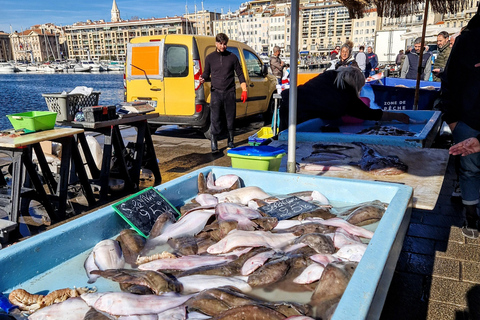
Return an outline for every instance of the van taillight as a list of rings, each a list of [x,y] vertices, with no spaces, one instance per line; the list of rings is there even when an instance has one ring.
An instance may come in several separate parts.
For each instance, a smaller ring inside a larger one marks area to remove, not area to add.
[[[123,84],[125,90],[126,88],[126,75],[124,71],[123,78]]]
[[[201,112],[203,107],[202,104],[196,104],[195,108],[195,112],[198,113],[200,113]]]
[[[201,84],[200,81],[200,77],[202,73],[202,69],[201,65],[200,60],[193,60],[194,81],[194,86],[196,91],[200,86]]]

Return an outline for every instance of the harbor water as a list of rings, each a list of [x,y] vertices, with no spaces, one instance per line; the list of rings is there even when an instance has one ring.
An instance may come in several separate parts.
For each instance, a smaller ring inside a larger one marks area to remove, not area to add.
[[[0,130],[13,128],[6,115],[30,111],[49,111],[42,93],[60,93],[64,91],[69,92],[78,86],[85,86],[101,93],[99,99],[99,105],[114,105],[122,102],[124,97],[123,78],[123,72],[81,73],[24,73],[16,73],[0,74]]]

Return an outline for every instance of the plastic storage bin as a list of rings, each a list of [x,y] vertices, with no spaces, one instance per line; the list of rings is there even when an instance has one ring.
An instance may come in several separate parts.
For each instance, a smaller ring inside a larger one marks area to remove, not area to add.
[[[19,130],[23,129],[27,132],[34,132],[44,130],[48,130],[53,129],[57,115],[57,112],[43,111],[32,111],[28,112],[20,113],[9,115],[7,116],[13,126],[15,130]]]
[[[249,137],[248,142],[250,146],[257,146],[259,145],[269,138],[273,137],[273,129],[270,127],[262,127],[260,130],[253,135]]]
[[[227,152],[227,154],[231,159],[233,168],[258,170],[269,171],[279,171],[281,160],[285,153],[284,149],[267,146],[246,146],[232,149]]]
[[[228,174],[234,174],[240,177],[243,186],[256,186],[273,195],[279,195],[308,190],[316,190],[322,193],[332,202],[348,203],[354,204],[367,201],[377,200],[388,203],[388,207],[375,232],[343,295],[331,320],[342,320],[379,319],[380,315],[410,221],[412,188],[408,186],[392,183],[332,178],[276,172],[243,170],[224,167],[205,167],[155,187],[176,207],[183,206],[198,195],[198,174],[203,173],[205,177],[210,171],[217,177]],[[0,250],[0,291],[6,296],[16,288],[21,288],[29,292],[50,292],[59,288],[89,286],[83,265],[87,255],[99,241],[110,238],[116,238],[119,232],[130,226],[109,205],[90,213],[13,245]],[[120,291],[117,282],[100,279],[94,284],[99,292]],[[266,289],[259,288],[258,296],[269,295]],[[284,296],[280,296],[272,301],[285,301]],[[294,291],[285,293],[293,296]],[[294,301],[308,303],[302,300]]]
[[[56,121],[73,121],[75,115],[78,111],[82,111],[82,108],[87,107],[97,106],[98,104],[100,92],[93,92],[88,96],[81,94],[71,94],[53,93],[41,94],[45,99],[48,109],[53,112],[57,112],[57,117]]]
[[[412,110],[413,108],[415,93],[416,80],[397,78],[383,78],[383,79],[372,82],[365,85],[360,95],[371,99],[370,108],[379,108],[386,111],[395,110]],[[420,85],[418,106],[418,110],[432,110],[434,102],[440,95],[440,82],[420,81]],[[434,90],[424,89],[427,87],[434,87]]]
[[[115,119],[117,118],[116,111],[116,107],[114,106],[95,106],[93,107],[84,107],[82,110],[84,114],[85,120],[85,122],[94,122],[105,121]]]

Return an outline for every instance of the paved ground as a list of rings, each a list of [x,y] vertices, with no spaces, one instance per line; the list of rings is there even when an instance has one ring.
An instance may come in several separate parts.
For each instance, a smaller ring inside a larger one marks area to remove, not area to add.
[[[480,319],[480,240],[471,240],[463,237],[460,229],[463,221],[461,204],[457,201],[450,200],[455,178],[452,160],[450,161],[437,205],[433,211],[413,210],[410,224],[385,303],[381,319]]]
[[[458,320],[469,319],[480,319],[480,240],[468,240],[463,237],[459,228],[462,224],[461,205],[451,201],[450,196],[454,186],[454,175],[453,164],[449,163],[440,196],[436,207],[433,211],[413,210],[410,224],[385,303],[381,319],[454,319]],[[221,152],[217,155],[211,155],[209,142],[197,132],[189,129],[175,129],[167,127],[159,129],[153,137],[163,182],[169,181],[206,165],[231,166],[231,160],[226,154],[226,140],[220,140],[219,145]],[[247,145],[249,137],[262,126],[261,120],[241,127],[236,130],[236,146]],[[90,212],[85,210],[81,215]]]

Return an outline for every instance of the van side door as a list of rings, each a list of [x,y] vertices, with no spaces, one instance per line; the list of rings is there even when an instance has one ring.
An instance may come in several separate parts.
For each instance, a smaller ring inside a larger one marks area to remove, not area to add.
[[[165,44],[164,59],[164,72],[165,94],[165,111],[167,116],[192,116],[195,112],[195,90],[194,86],[193,75],[190,71],[190,65],[189,52],[191,51],[186,44],[181,43],[177,44],[169,41]]]
[[[126,79],[127,93],[127,101],[146,101],[154,107],[159,114],[165,114],[164,103],[164,83],[163,62],[164,40],[143,43],[128,43],[127,48]]]
[[[262,62],[253,52],[247,49],[243,49],[243,54],[245,58],[246,73],[248,92],[248,96],[247,115],[250,115],[262,113],[266,111],[268,107],[269,97],[268,97],[270,81],[262,73]]]

